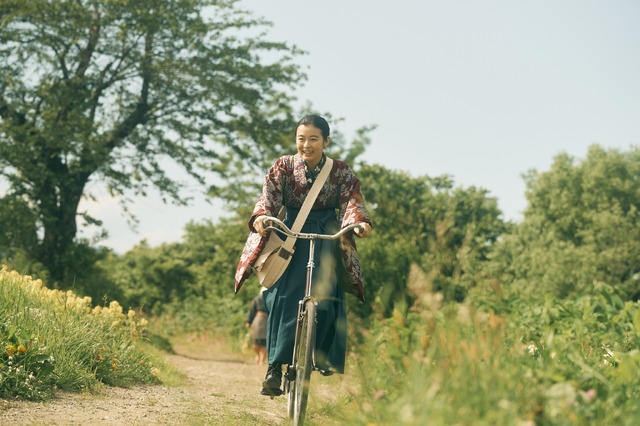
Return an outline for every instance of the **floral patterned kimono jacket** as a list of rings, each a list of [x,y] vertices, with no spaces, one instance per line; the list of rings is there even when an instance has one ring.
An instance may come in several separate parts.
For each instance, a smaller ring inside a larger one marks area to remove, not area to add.
[[[332,368],[338,372],[343,372],[346,352],[346,308],[344,291],[348,291],[364,302],[363,283],[353,233],[340,241],[330,240],[316,240],[315,261],[316,266],[312,291],[318,302],[318,322],[316,340],[316,365],[322,369]],[[252,223],[260,215],[276,216],[283,205],[286,209],[285,223],[291,227],[312,185],[314,179],[325,160],[324,156],[315,171],[309,173],[301,156],[297,154],[281,157],[275,162],[266,175],[262,194],[256,204],[249,222],[250,233],[237,267],[235,278],[235,292],[239,290],[243,283],[252,274],[252,267],[267,239],[256,233]],[[298,303],[304,296],[306,274],[309,252],[309,240],[297,240],[294,255],[286,271],[274,285],[263,293],[268,313],[267,334],[268,363],[291,363],[294,341]],[[339,160],[334,160],[332,169],[313,206],[302,228],[302,232],[319,233],[335,233],[341,228],[354,223],[364,222],[371,223],[360,189],[360,183],[347,164]]]

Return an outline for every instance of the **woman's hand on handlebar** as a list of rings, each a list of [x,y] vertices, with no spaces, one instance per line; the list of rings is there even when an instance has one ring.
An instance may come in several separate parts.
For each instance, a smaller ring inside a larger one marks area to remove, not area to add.
[[[358,236],[362,238],[366,238],[368,236],[372,229],[370,225],[368,223],[364,222],[360,222],[358,225],[360,226],[356,228],[355,227],[354,231]]]
[[[256,231],[256,232],[262,236],[266,236],[267,235],[267,231],[265,229],[264,220],[269,216],[263,215],[261,215],[256,217],[253,223],[253,226]]]

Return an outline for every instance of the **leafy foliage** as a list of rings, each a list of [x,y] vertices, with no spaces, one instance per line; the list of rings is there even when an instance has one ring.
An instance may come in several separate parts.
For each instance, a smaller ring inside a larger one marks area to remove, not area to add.
[[[54,368],[54,358],[49,354],[39,338],[33,338],[26,336],[24,330],[18,330],[14,327],[8,330],[5,324],[0,324],[0,397],[8,398],[17,396],[33,400],[44,400],[53,396],[54,389],[52,375]]]
[[[238,257],[242,250],[248,231],[245,219],[250,214],[246,211],[240,216],[222,219],[219,223],[191,223],[186,226],[183,241],[152,248],[143,243],[121,256],[112,255],[96,265],[123,291],[122,303],[133,308],[143,307],[148,312],[158,317],[158,321],[166,321],[164,332],[170,333],[225,330],[234,335],[240,333],[244,324],[245,306],[254,294],[245,291],[234,297],[233,292],[233,278]]]
[[[637,289],[637,165],[637,150],[624,153],[592,147],[582,164],[561,154],[549,172],[528,174],[528,208],[522,224],[504,224],[494,199],[480,188],[455,188],[450,178],[415,177],[363,163],[356,169],[373,215],[374,234],[359,243],[369,303],[349,305],[359,339],[351,339],[363,344],[350,354],[362,386],[345,408],[332,411],[343,424],[453,424],[472,419],[473,424],[634,424],[640,414],[639,381],[636,372],[640,364],[640,306],[632,290]],[[221,330],[239,340],[242,333],[245,312],[258,284],[250,280],[240,294],[233,295],[233,272],[246,235],[250,206],[236,209],[218,223],[188,224],[183,242],[152,248],[142,245],[121,257],[110,255],[98,264],[108,277],[114,277],[128,299],[154,309],[167,332]]]
[[[98,263],[98,268],[102,268],[114,283],[116,287],[122,291],[122,300],[128,306],[143,307],[152,314],[162,313],[162,305],[169,303],[177,298],[188,297],[191,291],[194,280],[193,274],[189,271],[187,261],[181,258],[174,245],[164,245],[157,248],[151,248],[143,242],[119,258],[113,254]]]
[[[29,251],[34,249],[37,245],[37,230],[35,224],[35,218],[32,211],[24,200],[12,195],[8,195],[0,199],[0,228],[3,230],[0,234],[0,247],[2,247],[0,254],[0,258],[11,259],[18,255],[22,251]]]
[[[527,197],[529,201],[524,221],[496,247],[491,268],[495,277],[522,287],[526,291],[549,292],[562,298],[585,292],[595,279],[623,288],[627,298],[638,298],[638,276],[640,261],[640,181],[640,150],[634,149],[627,152],[592,146],[585,159],[579,162],[565,154],[558,155],[549,171],[543,173],[531,172],[527,175]]]
[[[421,267],[412,266],[407,288],[412,297],[410,305],[398,298],[391,317],[377,314],[371,324],[362,357],[357,357],[363,392],[354,397],[357,408],[337,413],[355,424],[373,423],[436,424],[455,424],[472,419],[473,424],[635,424],[640,413],[639,380],[635,372],[640,364],[640,305],[637,300],[638,230],[638,149],[622,152],[593,146],[580,164],[564,154],[557,157],[550,171],[544,173],[530,172],[527,177],[529,203],[523,224],[507,225],[506,230],[472,268],[474,282],[463,304],[443,303],[446,295],[434,291],[434,277]]]
[[[420,303],[411,308],[398,304],[391,317],[374,321],[366,344],[355,358],[363,391],[353,395],[355,405],[334,414],[346,424],[478,424],[634,424],[640,411],[640,399],[637,393],[640,380],[634,372],[640,361],[640,303],[624,302],[615,287],[596,282],[583,296],[576,299],[555,299],[547,294],[527,299],[518,291],[480,286],[471,290],[467,302],[460,304],[442,304],[443,297],[437,293],[424,293]],[[502,305],[503,315],[496,315],[488,306]]]
[[[66,270],[77,229],[77,215],[90,223],[100,223],[77,209],[82,197],[91,197],[90,182],[106,186],[111,195],[121,195],[126,207],[127,193],[145,195],[149,188],[157,188],[166,198],[182,204],[188,201],[180,191],[184,184],[166,171],[168,164],[176,163],[195,181],[204,185],[210,173],[224,180],[228,164],[239,159],[259,165],[261,155],[268,155],[283,142],[282,136],[293,121],[286,93],[306,78],[292,61],[301,51],[284,43],[267,41],[261,31],[269,24],[236,7],[237,1],[184,0],[168,2],[158,0],[80,1],[6,1],[0,5],[0,139],[0,175],[9,186],[9,195],[22,200],[31,211],[30,221],[23,229],[30,235],[34,227],[40,231],[36,249],[26,243],[22,248],[48,268],[54,280],[72,280]]]
[[[370,239],[362,244],[363,271],[367,285],[367,292],[383,304],[385,312],[389,313],[395,301],[405,298],[407,291],[406,287],[411,264],[418,264],[424,272],[430,275],[434,290],[443,292],[447,300],[462,300],[468,289],[473,286],[479,263],[485,260],[493,244],[508,226],[501,220],[495,199],[488,196],[487,191],[475,188],[457,188],[449,177],[412,177],[405,173],[386,169],[380,166],[363,165],[358,171],[365,197],[372,210],[374,231]]]

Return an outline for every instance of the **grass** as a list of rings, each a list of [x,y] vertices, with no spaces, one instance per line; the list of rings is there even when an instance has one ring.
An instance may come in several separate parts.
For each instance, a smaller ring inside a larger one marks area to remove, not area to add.
[[[124,387],[141,383],[158,383],[161,372],[169,370],[145,343],[146,320],[133,310],[125,312],[117,302],[112,302],[107,306],[92,307],[90,298],[80,298],[70,291],[49,290],[42,282],[3,267],[0,271],[0,397],[5,398],[19,397],[34,400],[45,400],[51,398],[55,389],[74,391],[95,390],[104,384]]]

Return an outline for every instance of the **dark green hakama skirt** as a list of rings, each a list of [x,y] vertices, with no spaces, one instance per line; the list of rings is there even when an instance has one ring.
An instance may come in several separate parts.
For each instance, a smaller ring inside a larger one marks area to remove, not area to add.
[[[331,368],[340,373],[344,372],[346,349],[346,303],[344,293],[338,284],[337,275],[337,266],[341,260],[337,258],[339,240],[316,240],[314,261],[315,265],[312,292],[318,303],[318,316],[315,359],[317,367],[321,369]],[[298,306],[298,302],[304,297],[310,241],[298,239],[293,257],[286,271],[272,287],[264,292],[265,305],[268,312],[267,335],[268,364],[278,363],[288,364],[292,361]],[[303,227],[302,232],[328,234],[335,233],[339,229],[335,209],[311,211]],[[291,227],[299,210],[288,207],[284,222]]]

